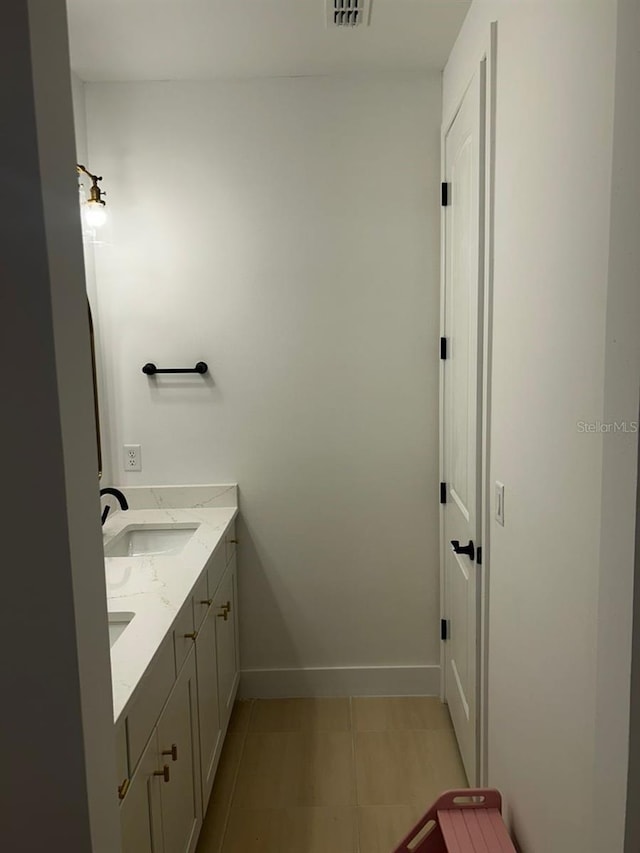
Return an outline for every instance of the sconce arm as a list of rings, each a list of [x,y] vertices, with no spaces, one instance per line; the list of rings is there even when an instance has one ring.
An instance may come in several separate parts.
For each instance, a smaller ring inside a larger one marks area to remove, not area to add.
[[[85,166],[81,164],[77,164],[76,166],[78,174],[83,173],[90,177],[92,181],[96,182],[102,180],[102,176],[97,176],[89,172]]]

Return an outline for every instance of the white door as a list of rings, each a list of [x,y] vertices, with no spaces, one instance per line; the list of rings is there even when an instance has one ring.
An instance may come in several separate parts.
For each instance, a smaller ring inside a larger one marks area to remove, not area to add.
[[[481,404],[482,214],[483,136],[484,128],[481,77],[479,72],[474,78],[451,125],[445,134],[444,167],[449,196],[444,211],[444,279],[443,334],[446,339],[446,358],[442,361],[443,401],[443,476],[446,486],[443,514],[443,544],[444,616],[448,637],[444,643],[445,693],[469,782],[475,785],[478,760],[478,734],[477,717],[478,697],[479,607],[478,550],[481,519],[481,461],[480,454]]]

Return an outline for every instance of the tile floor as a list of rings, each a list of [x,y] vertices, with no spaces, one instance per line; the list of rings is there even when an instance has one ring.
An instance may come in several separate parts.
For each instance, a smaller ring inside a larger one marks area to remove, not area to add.
[[[389,853],[442,790],[467,785],[446,705],[433,698],[341,698],[319,699],[256,700],[236,703],[196,853]]]

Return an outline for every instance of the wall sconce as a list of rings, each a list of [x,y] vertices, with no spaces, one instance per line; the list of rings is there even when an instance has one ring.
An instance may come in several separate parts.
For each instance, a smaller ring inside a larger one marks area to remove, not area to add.
[[[92,184],[89,190],[89,198],[84,202],[83,209],[83,214],[87,227],[93,230],[100,227],[105,223],[107,216],[105,208],[106,204],[102,197],[105,193],[99,187],[98,182],[102,180],[102,176],[97,176],[89,172],[84,165],[77,164],[77,170],[78,174],[85,174],[92,180]]]

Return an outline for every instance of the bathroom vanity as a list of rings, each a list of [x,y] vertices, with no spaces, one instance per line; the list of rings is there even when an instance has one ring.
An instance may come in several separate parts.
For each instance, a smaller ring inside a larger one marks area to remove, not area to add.
[[[117,790],[120,803],[123,853],[191,853],[195,848],[212,787],[239,682],[236,546],[237,490],[235,486],[126,488],[130,509],[110,516],[104,528],[104,541],[118,772]]]

